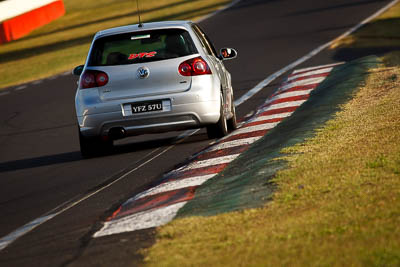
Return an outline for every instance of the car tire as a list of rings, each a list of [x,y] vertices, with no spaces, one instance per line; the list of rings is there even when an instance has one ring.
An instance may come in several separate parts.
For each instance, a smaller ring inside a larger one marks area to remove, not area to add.
[[[235,105],[232,96],[231,103],[231,113],[234,115],[228,120],[227,121],[227,125],[229,130],[232,131],[237,129],[237,121]]]
[[[209,139],[220,138],[227,135],[228,131],[228,127],[226,118],[225,113],[223,97],[222,93],[221,92],[220,103],[220,117],[217,123],[209,126],[207,128],[207,134]]]
[[[80,131],[79,132],[79,139],[81,155],[85,158],[89,158],[101,155],[110,152],[111,148],[112,148],[113,144],[112,140],[104,141],[99,137],[86,137],[82,135]]]

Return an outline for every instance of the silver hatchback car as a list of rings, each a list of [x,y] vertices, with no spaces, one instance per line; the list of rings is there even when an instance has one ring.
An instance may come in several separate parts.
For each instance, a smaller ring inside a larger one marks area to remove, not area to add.
[[[119,27],[100,31],[94,37],[85,65],[78,66],[72,71],[76,75],[80,75],[75,101],[77,118],[79,126],[80,148],[83,156],[92,156],[111,148],[114,140],[134,135],[182,130],[192,128],[207,127],[208,138],[217,138],[226,135],[228,131],[236,128],[236,117],[230,73],[224,67],[223,60],[235,58],[238,52],[231,48],[223,48],[217,53],[209,38],[195,23],[188,21],[170,21],[149,23]]]

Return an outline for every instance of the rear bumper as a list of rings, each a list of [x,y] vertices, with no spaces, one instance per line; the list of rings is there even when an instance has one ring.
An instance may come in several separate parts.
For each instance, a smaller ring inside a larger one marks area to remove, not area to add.
[[[219,119],[220,113],[219,109],[220,105],[219,101],[209,101],[185,104],[174,104],[174,99],[169,99],[171,102],[170,110],[146,114],[127,115],[123,111],[125,104],[119,104],[119,111],[99,113],[81,116],[77,116],[81,132],[85,136],[89,136],[108,135],[111,128],[123,128],[128,136],[150,133],[156,133],[202,127],[207,125],[216,123]]]
[[[219,120],[220,114],[220,84],[217,78],[213,75],[205,75],[201,76],[193,76],[190,90],[182,92],[171,93],[142,96],[133,96],[129,98],[111,99],[102,99],[101,88],[94,88],[82,90],[77,90],[75,102],[78,122],[80,126],[81,132],[84,136],[91,136],[108,135],[109,130],[113,128],[124,128],[127,135],[133,135],[171,131],[202,127],[207,125],[214,124]],[[137,103],[157,100],[163,102],[163,111],[148,113],[132,114],[132,103]]]

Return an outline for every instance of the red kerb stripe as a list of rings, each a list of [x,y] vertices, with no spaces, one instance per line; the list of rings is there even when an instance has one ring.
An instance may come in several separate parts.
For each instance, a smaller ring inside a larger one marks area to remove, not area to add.
[[[220,142],[221,143],[237,140],[242,139],[253,137],[263,136],[269,131],[267,130],[258,130],[260,131],[256,131],[245,133],[233,135],[228,138],[225,139]]]
[[[284,98],[278,99],[267,104],[261,107],[262,108],[264,108],[268,106],[281,103],[297,101],[302,100],[307,100],[309,98],[309,94],[305,94],[303,95],[295,96]]]
[[[259,125],[269,123],[274,123],[279,122],[283,119],[281,118],[275,118],[273,119],[264,120],[260,121],[250,122],[241,127],[242,128],[243,128]]]
[[[273,95],[272,95],[270,99],[272,99],[271,98],[284,93],[298,91],[312,90],[316,88],[319,84],[320,83],[315,83],[317,84],[313,84],[301,86],[297,86],[287,89],[283,91],[279,91]]]
[[[295,107],[291,107],[281,108],[270,110],[264,112],[259,115],[260,116],[272,115],[277,114],[290,112],[294,112],[298,107],[297,106]]]
[[[229,155],[239,154],[247,150],[249,146],[250,145],[241,145],[243,146],[232,147],[230,148],[213,151],[203,153],[196,157],[194,160],[205,160],[214,158],[221,157]]]
[[[218,173],[224,169],[227,165],[227,163],[223,163],[223,164],[214,165],[200,168],[192,169],[184,171],[177,172],[175,173],[173,172],[167,176],[165,180],[163,180],[163,183],[173,181],[190,177],[205,175],[214,174]]]
[[[193,199],[195,191],[198,186],[193,186],[161,193],[141,198],[135,201],[127,203],[127,205],[123,205],[119,212],[111,219],[117,219],[129,215],[140,212],[157,208],[161,208],[167,206],[181,202],[187,201]]]

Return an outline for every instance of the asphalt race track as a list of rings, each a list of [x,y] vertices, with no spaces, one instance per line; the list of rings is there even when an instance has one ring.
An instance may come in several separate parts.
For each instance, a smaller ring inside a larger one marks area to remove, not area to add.
[[[210,144],[204,129],[178,142],[176,138],[181,132],[136,137],[124,140],[119,143],[114,154],[92,159],[82,159],[79,150],[77,128],[74,109],[74,98],[77,78],[68,73],[22,86],[11,87],[0,93],[0,238],[45,215],[57,213],[58,215],[18,239],[0,251],[0,266],[116,266],[141,262],[137,250],[152,244],[154,237],[153,229],[95,239],[90,238],[99,225],[118,205],[191,155]],[[235,97],[238,98],[268,76],[325,43],[340,35],[390,2],[377,0],[329,0],[319,1],[305,0],[301,1],[289,0],[243,0],[232,7],[200,23],[218,48],[231,47],[238,49],[239,58],[225,63],[232,75]],[[269,96],[280,82],[281,77],[237,108],[239,118],[251,112]],[[354,54],[337,54],[325,50],[298,67],[327,64],[354,58]]]

